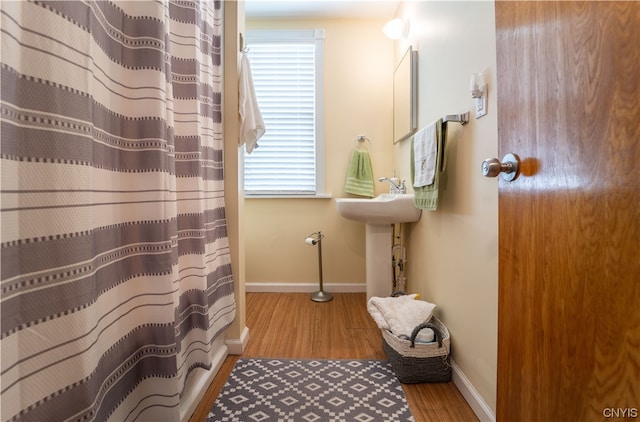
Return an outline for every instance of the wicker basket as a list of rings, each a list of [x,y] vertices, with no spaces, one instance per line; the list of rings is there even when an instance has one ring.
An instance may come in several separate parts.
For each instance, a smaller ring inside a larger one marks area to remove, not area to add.
[[[451,378],[450,351],[450,338],[449,333],[445,325],[434,316],[429,322],[418,326],[413,331],[410,340],[401,339],[387,330],[382,330],[383,347],[394,372],[401,383],[429,383],[448,382]],[[431,328],[434,332],[436,341],[429,343],[416,343],[415,338],[419,331],[425,328]]]

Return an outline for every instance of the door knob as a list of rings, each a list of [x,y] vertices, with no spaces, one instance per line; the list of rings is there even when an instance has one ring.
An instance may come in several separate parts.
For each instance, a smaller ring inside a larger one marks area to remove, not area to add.
[[[520,159],[516,154],[510,153],[503,157],[502,163],[496,158],[487,159],[483,161],[481,167],[483,176],[488,177],[495,177],[499,174],[502,174],[503,180],[511,182],[519,176]]]

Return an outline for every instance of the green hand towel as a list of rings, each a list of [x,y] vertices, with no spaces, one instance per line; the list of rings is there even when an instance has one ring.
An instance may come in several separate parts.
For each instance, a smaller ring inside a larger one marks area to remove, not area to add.
[[[437,149],[436,168],[433,184],[421,187],[414,187],[414,201],[417,208],[435,211],[438,205],[439,183],[440,172],[444,170],[446,161],[445,156],[445,134],[446,126],[444,126],[440,118],[436,123],[436,145]],[[414,179],[415,172],[414,153],[414,137],[412,137],[411,146],[411,172],[412,186]]]
[[[372,166],[370,157],[368,151],[362,151],[354,150],[352,156],[348,169],[346,181],[344,189],[344,192],[362,196],[373,197],[374,195],[374,182]]]

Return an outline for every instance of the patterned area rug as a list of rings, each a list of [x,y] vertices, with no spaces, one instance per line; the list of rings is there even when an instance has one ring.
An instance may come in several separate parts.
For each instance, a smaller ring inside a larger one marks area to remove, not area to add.
[[[376,360],[310,360],[276,359],[239,359],[236,364],[207,418],[207,422],[236,421],[246,422],[251,421],[355,421],[359,422],[376,421],[413,421],[404,393],[388,362]]]

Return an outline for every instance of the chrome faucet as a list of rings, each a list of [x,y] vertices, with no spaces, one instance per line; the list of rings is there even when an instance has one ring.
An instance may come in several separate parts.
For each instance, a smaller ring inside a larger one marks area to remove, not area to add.
[[[405,194],[406,192],[406,182],[403,178],[399,185],[392,179],[399,180],[395,178],[391,179],[386,177],[382,177],[378,179],[379,182],[383,182],[385,181],[389,183],[390,185],[390,193],[395,194]]]

